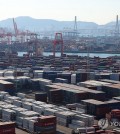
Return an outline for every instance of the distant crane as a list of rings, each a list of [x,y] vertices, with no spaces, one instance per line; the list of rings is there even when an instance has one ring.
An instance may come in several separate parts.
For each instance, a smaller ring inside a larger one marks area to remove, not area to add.
[[[116,22],[115,31],[115,37],[118,37],[119,35],[119,19],[117,14],[116,18]]]
[[[61,56],[63,56],[63,40],[62,33],[56,33],[55,36],[55,38],[53,42],[53,54],[55,58],[55,53],[56,45],[61,45]]]
[[[13,24],[15,33],[16,41],[18,41],[18,30],[17,25],[13,17]]]
[[[115,35],[115,46],[116,44],[115,49],[118,50],[119,50],[120,46],[120,42],[119,35],[120,34],[119,31],[119,19],[117,14],[116,19],[116,23],[114,37]]]
[[[18,33],[17,29],[17,25],[13,17],[13,22],[15,33],[16,36]]]
[[[30,57],[36,55],[34,56],[38,56],[42,55],[42,47],[40,45],[40,40],[38,38],[38,34],[34,33],[30,33],[30,39],[27,40],[28,50],[28,54]]]
[[[77,16],[75,16],[74,25],[74,36],[77,37],[78,30],[77,29]]]

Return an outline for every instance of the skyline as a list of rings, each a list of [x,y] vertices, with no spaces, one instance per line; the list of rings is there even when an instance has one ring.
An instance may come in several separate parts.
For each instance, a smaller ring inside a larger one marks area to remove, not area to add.
[[[116,15],[120,15],[120,0],[60,0],[62,1],[56,0],[25,0],[22,2],[19,0],[3,0],[5,1],[0,0],[0,6],[1,4],[0,13],[0,20],[4,20],[8,18],[13,18],[21,16],[29,16],[36,19],[52,19],[60,21],[74,21],[74,16],[77,16],[77,21],[95,22],[96,23],[101,25],[116,20]]]

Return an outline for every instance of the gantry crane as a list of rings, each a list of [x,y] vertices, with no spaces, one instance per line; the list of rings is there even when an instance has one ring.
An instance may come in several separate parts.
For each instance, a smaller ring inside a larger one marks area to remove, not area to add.
[[[56,33],[55,36],[55,38],[53,42],[53,54],[55,58],[55,53],[56,45],[61,45],[61,56],[63,56],[63,40],[62,33]]]

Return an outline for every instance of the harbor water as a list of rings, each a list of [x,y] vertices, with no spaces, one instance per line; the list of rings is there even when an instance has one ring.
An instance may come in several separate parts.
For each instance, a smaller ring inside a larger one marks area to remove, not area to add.
[[[113,54],[99,53],[90,53],[90,55],[89,53],[90,57],[98,57],[103,58],[115,56],[120,56],[120,54]],[[74,55],[83,56],[87,56],[87,53],[66,53],[64,54],[70,55]],[[54,54],[51,52],[43,52],[44,57],[45,56],[48,56]],[[26,52],[18,52],[18,56],[24,56],[22,55],[28,53]],[[60,52],[56,52],[56,56],[60,57],[59,56],[61,55]]]

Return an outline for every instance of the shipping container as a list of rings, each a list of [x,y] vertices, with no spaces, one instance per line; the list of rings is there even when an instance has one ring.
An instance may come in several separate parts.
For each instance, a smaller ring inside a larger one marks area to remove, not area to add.
[[[93,115],[98,119],[103,118],[105,118],[105,114],[110,112],[110,107],[106,104],[108,103],[106,103],[99,101],[91,99],[87,99],[89,100],[84,100],[80,101],[82,102],[82,104],[86,105],[87,109],[87,113]]]
[[[102,92],[103,90],[106,94],[106,97],[111,99],[111,98],[115,97],[120,96],[120,84],[112,84],[108,85],[104,85],[102,88]]]
[[[13,122],[0,122],[0,134],[16,134],[15,129],[15,123]]]

